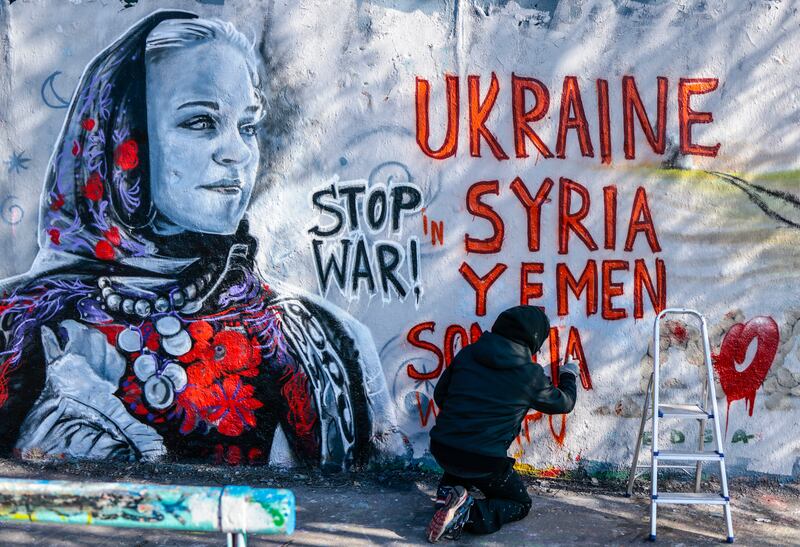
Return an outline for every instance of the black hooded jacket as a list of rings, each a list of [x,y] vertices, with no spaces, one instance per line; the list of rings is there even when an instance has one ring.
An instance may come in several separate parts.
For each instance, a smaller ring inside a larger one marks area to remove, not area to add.
[[[573,374],[565,372],[559,376],[559,388],[554,387],[540,365],[532,363],[532,354],[538,351],[549,334],[549,320],[539,308],[532,306],[518,306],[502,312],[492,328],[492,332],[486,332],[474,343],[465,347],[457,354],[436,385],[434,399],[440,410],[430,434],[432,441],[461,451],[493,457],[505,457],[509,446],[519,432],[522,421],[530,408],[548,414],[568,413],[573,409],[576,398],[576,383]]]

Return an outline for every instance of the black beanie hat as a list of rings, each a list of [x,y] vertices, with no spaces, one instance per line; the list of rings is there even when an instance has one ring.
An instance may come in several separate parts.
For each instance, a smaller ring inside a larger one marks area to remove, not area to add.
[[[500,314],[492,327],[491,332],[525,345],[530,348],[531,353],[536,353],[549,335],[550,326],[548,318],[539,307],[525,305],[511,308],[504,311]]]

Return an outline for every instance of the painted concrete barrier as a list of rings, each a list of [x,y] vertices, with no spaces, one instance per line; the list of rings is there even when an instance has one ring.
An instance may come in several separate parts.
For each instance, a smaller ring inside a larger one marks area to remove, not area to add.
[[[666,307],[691,306],[707,317],[731,475],[770,474],[800,478],[800,452],[786,440],[800,439],[800,159],[797,130],[800,113],[800,15],[794,2],[702,0],[667,1],[387,0],[179,0],[0,0],[0,350],[0,456],[126,462],[155,460],[349,469],[416,462],[433,465],[428,436],[440,413],[432,391],[460,348],[479,339],[503,310],[522,303],[544,307],[552,328],[537,358],[555,379],[565,358],[577,359],[581,370],[577,405],[568,416],[529,412],[508,451],[528,471],[546,477],[580,473],[626,477],[653,363],[652,320]],[[664,363],[665,400],[690,400],[705,376],[697,330],[679,318],[667,322],[658,343]],[[682,451],[697,440],[697,424],[673,424],[664,445]],[[464,418],[481,422],[490,408]]]
[[[266,489],[237,486],[214,487],[125,483],[99,483],[14,479],[0,479],[0,520],[43,522],[66,524],[99,525],[116,527],[168,529],[187,531],[269,534],[292,534],[295,524],[295,498],[291,491],[283,489]]]

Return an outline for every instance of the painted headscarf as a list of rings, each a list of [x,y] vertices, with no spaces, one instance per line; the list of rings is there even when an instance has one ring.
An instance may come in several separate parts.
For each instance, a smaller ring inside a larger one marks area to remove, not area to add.
[[[185,236],[178,251],[153,234],[148,226],[156,211],[150,199],[145,82],[145,45],[148,34],[163,20],[196,18],[196,14],[180,11],[159,11],[143,19],[91,61],[78,84],[50,162],[41,198],[38,236],[39,250],[31,272],[4,289],[0,308],[0,408],[8,399],[8,377],[20,364],[23,348],[36,327],[55,317],[67,306],[76,306],[98,289],[84,281],[87,277],[151,269],[153,261],[192,252],[193,242],[204,241],[201,237]],[[177,260],[187,266],[192,260]]]
[[[186,12],[158,12],[144,19],[95,58],[88,66],[79,84],[48,171],[40,209],[39,243],[40,249],[49,249],[100,260],[127,262],[128,258],[153,256],[159,253],[148,233],[148,228],[155,214],[155,208],[150,200],[145,81],[145,42],[147,36],[162,20],[196,18],[194,14]]]

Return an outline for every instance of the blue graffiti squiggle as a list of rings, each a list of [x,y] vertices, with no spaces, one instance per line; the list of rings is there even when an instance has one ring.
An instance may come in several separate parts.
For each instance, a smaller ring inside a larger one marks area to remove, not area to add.
[[[20,223],[24,217],[24,210],[18,202],[18,197],[10,195],[4,199],[0,205],[0,218],[6,223],[10,225],[15,225]]]
[[[60,96],[54,88],[54,80],[62,71],[55,71],[46,78],[41,87],[40,92],[43,102],[49,107],[55,109],[64,109],[68,107],[69,101]],[[51,102],[48,98],[48,86],[49,86],[49,93],[59,102]]]

